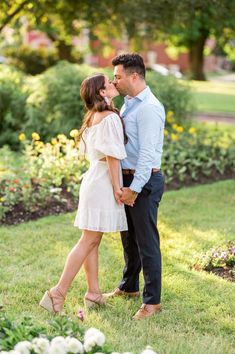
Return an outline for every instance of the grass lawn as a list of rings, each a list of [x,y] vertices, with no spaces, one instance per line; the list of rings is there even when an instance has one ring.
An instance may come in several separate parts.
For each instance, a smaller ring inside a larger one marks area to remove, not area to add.
[[[150,345],[160,354],[166,353],[177,354],[187,353],[194,354],[235,354],[235,323],[234,319],[235,307],[235,284],[204,272],[199,273],[190,269],[195,253],[201,253],[216,244],[235,238],[235,181],[229,181],[174,191],[165,193],[159,213],[159,225],[163,258],[163,290],[162,299],[163,311],[154,317],[136,323],[131,321],[131,317],[141,304],[141,299],[127,300],[121,298],[111,299],[106,309],[92,310],[86,314],[86,321],[81,325],[87,328],[91,326],[99,328],[105,333],[108,343],[113,350],[119,352],[130,351],[138,354],[146,345]],[[80,231],[72,226],[75,213],[59,216],[47,217],[37,221],[10,227],[1,226],[0,231],[0,285],[2,301],[6,314],[18,318],[28,315],[33,316],[36,325],[44,323],[52,317],[39,307],[38,303],[45,290],[56,282],[63,266],[66,255],[79,237]],[[110,291],[116,287],[121,277],[123,264],[121,243],[118,234],[106,234],[101,244],[100,269],[101,288],[105,291]],[[83,296],[86,289],[84,274],[82,271],[77,277],[68,295],[65,310],[71,317],[82,306]]]
[[[202,112],[217,113],[227,113],[235,116],[235,83],[211,82],[205,82],[193,81],[189,84],[192,87],[193,95],[195,102],[196,107],[198,111]]]

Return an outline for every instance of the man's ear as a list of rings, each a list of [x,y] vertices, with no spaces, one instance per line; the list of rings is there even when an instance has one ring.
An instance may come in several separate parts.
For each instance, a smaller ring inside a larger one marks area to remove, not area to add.
[[[139,77],[138,73],[135,72],[132,74],[133,80],[139,79],[137,78]]]

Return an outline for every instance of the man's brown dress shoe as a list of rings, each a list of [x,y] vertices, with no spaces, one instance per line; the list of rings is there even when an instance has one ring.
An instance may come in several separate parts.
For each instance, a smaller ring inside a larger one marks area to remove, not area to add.
[[[139,291],[135,292],[129,292],[123,291],[118,288],[116,288],[113,292],[104,294],[102,295],[107,298],[110,297],[124,296],[125,297],[138,297],[140,296],[140,292]]]
[[[140,320],[151,316],[161,311],[161,305],[159,304],[154,305],[152,304],[142,304],[141,308],[137,311],[137,313],[131,318],[134,320]]]

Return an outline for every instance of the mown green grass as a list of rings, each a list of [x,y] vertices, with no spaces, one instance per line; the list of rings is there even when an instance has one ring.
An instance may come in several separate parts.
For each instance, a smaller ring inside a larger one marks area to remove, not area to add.
[[[193,81],[189,84],[192,88],[193,97],[195,102],[196,109],[201,112],[218,113],[227,113],[235,116],[235,83],[211,82],[207,82]]]
[[[86,321],[81,325],[87,328],[91,326],[101,329],[106,335],[108,344],[114,351],[139,353],[146,345],[150,345],[160,354],[166,353],[177,354],[187,353],[192,354],[235,354],[235,340],[234,336],[235,326],[234,316],[235,310],[235,284],[204,272],[197,272],[191,269],[195,255],[203,252],[214,245],[235,238],[235,181],[230,181],[166,192],[163,198],[159,214],[159,224],[163,261],[163,288],[162,299],[163,311],[156,316],[140,322],[132,322],[131,317],[141,304],[141,299],[129,300],[118,298],[110,300],[107,308],[86,312]],[[0,286],[5,313],[18,319],[30,314],[36,323],[44,323],[52,317],[39,307],[38,303],[45,290],[54,284],[58,279],[67,254],[79,237],[80,231],[73,227],[74,213],[64,215],[44,218],[40,220],[15,226],[0,228],[0,246],[1,252],[0,265]],[[116,287],[121,277],[123,264],[122,249],[118,234],[106,234],[101,244],[100,253],[100,278],[103,291],[110,291]],[[76,319],[74,315],[78,309],[83,307],[83,296],[86,289],[83,270],[77,277],[68,295],[65,310]]]

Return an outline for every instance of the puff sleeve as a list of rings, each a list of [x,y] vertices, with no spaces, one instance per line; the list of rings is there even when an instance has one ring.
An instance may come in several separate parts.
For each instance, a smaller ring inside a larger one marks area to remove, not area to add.
[[[96,150],[105,155],[113,157],[120,160],[124,159],[127,155],[126,154],[124,143],[124,136],[122,124],[119,116],[115,112],[105,117],[94,132],[93,139],[93,145]]]
[[[86,146],[87,134],[87,130],[85,130],[82,135],[82,137],[79,143],[79,152],[81,155],[85,155],[87,151]]]

